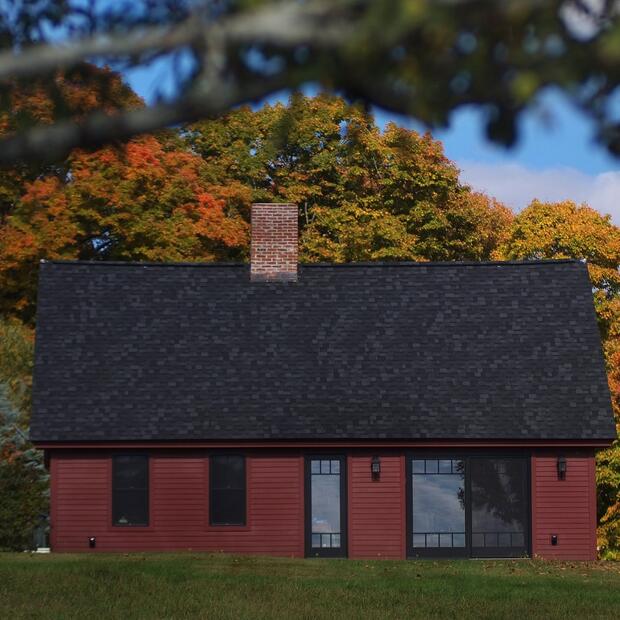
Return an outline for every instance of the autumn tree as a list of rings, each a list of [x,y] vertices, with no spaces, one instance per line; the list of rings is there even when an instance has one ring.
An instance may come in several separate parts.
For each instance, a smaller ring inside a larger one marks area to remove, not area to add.
[[[41,168],[36,176],[23,178],[0,227],[0,284],[4,291],[0,311],[14,313],[28,321],[33,320],[37,263],[42,259],[207,261],[212,260],[242,260],[247,256],[249,212],[251,201],[292,201],[300,204],[302,260],[487,260],[511,220],[509,209],[459,183],[457,168],[445,157],[441,144],[430,137],[390,124],[382,133],[369,113],[334,96],[305,97],[296,93],[287,104],[268,105],[256,111],[243,107],[224,117],[182,128],[181,137],[172,133],[137,138],[124,145],[112,145],[92,152],[76,150],[58,166]]]
[[[39,80],[21,83],[3,93],[4,106],[0,107],[0,136],[14,133],[33,124],[50,125],[64,117],[79,119],[99,108],[110,113],[115,110],[137,108],[143,105],[141,100],[122,80],[119,74],[106,69],[83,63],[68,73],[59,73],[53,76],[50,82]],[[52,175],[61,179],[69,173],[66,159],[47,164],[40,161],[28,162],[16,162],[9,168],[0,170],[0,227],[4,223],[23,193],[24,185],[46,175]]]
[[[496,252],[497,257],[507,259],[551,259],[570,258],[586,260],[593,288],[595,305],[606,361],[613,408],[619,430],[620,427],[620,229],[612,224],[610,216],[604,216],[586,205],[578,205],[573,202],[547,203],[535,200],[515,218],[507,238]],[[597,479],[599,523],[599,543],[603,549],[620,547],[620,444],[617,440],[611,448],[600,452],[597,457]]]
[[[28,321],[33,321],[37,262],[52,258],[160,260],[206,260],[243,257],[247,243],[246,226],[232,197],[219,198],[208,191],[205,169],[200,158],[192,155],[174,132],[168,131],[90,152],[76,150],[63,160],[52,163],[24,163],[0,172],[0,286],[3,290],[0,312],[16,314]],[[115,72],[90,65],[81,65],[69,73],[53,76],[53,97],[47,85],[38,80],[9,91],[10,105],[0,116],[0,133],[15,131],[18,127],[34,122],[50,124],[63,115],[78,119],[101,107],[111,113],[120,109],[139,108],[143,103]]]
[[[48,259],[188,261],[242,258],[247,250],[247,214],[238,212],[228,206],[225,200],[209,192],[202,158],[186,151],[168,147],[154,136],[135,138],[123,146],[110,146],[93,152],[75,151],[66,162],[68,173],[63,177],[51,174],[25,184],[23,193],[0,231],[0,286],[3,290],[2,310],[16,312],[28,321],[33,318],[36,287],[36,271],[39,260]]]
[[[267,105],[256,111],[243,107],[217,120],[203,121],[187,127],[183,135],[193,150],[205,160],[210,178],[231,188],[245,185],[249,190],[248,199],[259,201],[289,201],[300,205],[301,257],[305,261],[404,260],[485,260],[499,242],[511,218],[511,212],[500,204],[460,183],[458,169],[445,157],[441,143],[428,134],[422,135],[391,123],[381,132],[371,114],[359,107],[347,104],[344,99],[324,94],[314,97],[294,94],[288,104]]]
[[[26,426],[29,419],[31,400],[32,377],[34,350],[34,330],[20,323],[17,319],[0,317],[0,382],[4,387],[6,397],[13,408],[21,413],[21,422]]]

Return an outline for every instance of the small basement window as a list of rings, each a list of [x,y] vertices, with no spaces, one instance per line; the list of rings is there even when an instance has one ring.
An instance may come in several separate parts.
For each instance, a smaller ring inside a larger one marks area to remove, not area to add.
[[[238,455],[212,455],[210,461],[210,494],[209,498],[210,518],[211,525],[246,525],[246,484],[245,457]]]
[[[114,455],[112,462],[112,510],[114,526],[149,526],[149,464],[147,455]]]

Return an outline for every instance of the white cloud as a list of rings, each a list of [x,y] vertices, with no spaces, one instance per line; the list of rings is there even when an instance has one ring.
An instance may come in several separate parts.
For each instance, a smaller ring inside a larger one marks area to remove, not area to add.
[[[543,201],[554,201],[571,200],[578,203],[584,202],[604,214],[610,214],[615,224],[620,224],[620,172],[607,172],[596,175],[589,175],[572,168],[555,168],[543,170],[533,170],[518,164],[490,164],[458,160],[457,164],[461,170],[461,179],[475,189],[482,191],[498,199],[518,212],[536,198]]]

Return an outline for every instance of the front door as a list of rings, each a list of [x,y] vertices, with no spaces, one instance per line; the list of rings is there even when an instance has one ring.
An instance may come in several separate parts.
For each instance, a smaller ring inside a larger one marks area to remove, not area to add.
[[[346,457],[341,455],[311,456],[306,459],[306,555],[310,557],[347,557],[346,507]]]

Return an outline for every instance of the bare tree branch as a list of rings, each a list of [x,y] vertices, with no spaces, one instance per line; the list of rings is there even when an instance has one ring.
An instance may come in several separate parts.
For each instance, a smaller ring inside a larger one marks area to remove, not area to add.
[[[77,146],[96,147],[110,140],[127,139],[135,135],[206,116],[220,114],[235,106],[270,94],[281,88],[296,86],[296,78],[291,73],[278,79],[261,77],[257,82],[252,76],[236,80],[234,76],[226,76],[227,51],[241,46],[266,42],[275,47],[294,48],[303,44],[311,44],[313,49],[342,45],[343,35],[352,27],[336,17],[338,4],[319,0],[309,3],[276,3],[250,13],[242,13],[208,25],[197,14],[174,27],[145,29],[130,36],[97,37],[66,46],[43,45],[18,54],[0,54],[0,78],[34,78],[60,69],[67,70],[92,57],[136,57],[143,53],[160,54],[185,45],[192,45],[206,50],[199,77],[188,94],[181,95],[177,101],[146,108],[109,114],[98,112],[81,121],[59,122],[51,126],[37,127],[0,141],[0,165],[7,165],[17,160],[50,159],[61,157]]]
[[[206,44],[213,36],[227,45],[238,45],[267,42],[277,47],[289,47],[307,43],[319,46],[341,43],[347,29],[341,20],[333,21],[337,14],[338,3],[321,0],[309,3],[280,2],[249,13],[242,13],[208,25],[197,13],[176,26],[147,28],[130,34],[110,36],[99,36],[67,44],[35,46],[17,54],[10,52],[0,53],[0,80],[37,77],[59,70],[68,70],[91,58],[112,58],[137,57],[148,52],[162,53],[201,42]]]
[[[119,36],[99,36],[74,43],[63,45],[43,45],[32,47],[21,53],[3,52],[0,56],[0,80],[37,77],[59,70],[68,70],[78,65],[86,59],[96,57],[118,57],[138,55],[152,50],[169,51],[190,43],[203,31],[203,25],[198,21],[188,20],[175,27],[158,27]]]
[[[309,81],[318,82],[363,102],[413,116],[430,125],[446,124],[452,110],[466,102],[488,106],[487,134],[495,141],[509,146],[515,142],[517,118],[542,89],[554,84],[564,90],[596,121],[600,138],[610,150],[620,152],[620,131],[607,103],[620,81],[620,52],[608,43],[620,34],[620,21],[608,0],[597,14],[605,18],[605,41],[577,39],[564,24],[561,12],[566,5],[589,8],[587,0],[437,0],[431,3],[416,3],[417,10],[411,10],[411,0],[316,0],[258,3],[258,8],[213,17],[204,0],[190,17],[168,26],[144,26],[136,30],[134,21],[128,19],[126,35],[96,36],[63,44],[35,46],[18,53],[0,52],[0,80],[9,95],[21,85],[10,80],[31,79],[73,69],[86,61],[116,61],[118,66],[136,66],[179,49],[190,49],[198,64],[180,90],[177,101],[110,114],[96,113],[80,121],[67,121],[23,131],[17,122],[10,127],[19,134],[0,141],[0,164],[10,164],[22,159],[58,158],[77,146],[91,147],[206,116],[221,114],[230,108]],[[4,97],[4,108],[9,113],[10,97]]]

